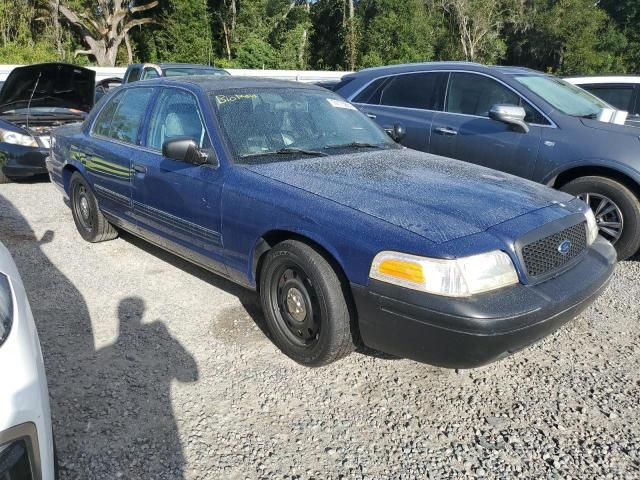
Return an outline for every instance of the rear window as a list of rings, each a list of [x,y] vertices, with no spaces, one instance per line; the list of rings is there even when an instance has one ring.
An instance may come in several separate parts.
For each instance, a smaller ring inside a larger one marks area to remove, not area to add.
[[[384,86],[380,95],[380,105],[430,110],[438,110],[442,108],[442,102],[444,97],[445,81],[446,74],[438,72],[430,72],[428,73],[416,73],[401,75],[394,77]]]
[[[136,144],[140,127],[149,102],[154,92],[154,88],[132,88],[120,92],[109,100],[96,119],[93,128],[92,133],[96,135],[111,138],[119,141]]]

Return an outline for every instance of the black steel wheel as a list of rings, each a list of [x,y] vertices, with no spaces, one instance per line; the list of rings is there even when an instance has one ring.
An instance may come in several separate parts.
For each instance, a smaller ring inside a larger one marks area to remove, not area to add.
[[[312,247],[299,241],[288,240],[279,244],[267,253],[260,275],[260,287],[261,301],[266,321],[274,342],[284,353],[299,363],[309,366],[323,366],[349,354],[354,349],[351,331],[351,317],[341,282],[327,259]]]
[[[83,238],[88,241],[94,243],[109,240],[117,237],[117,231],[107,220],[99,209],[94,195],[87,183],[80,173],[77,172],[73,174],[70,183],[70,198],[72,214],[78,231]]]

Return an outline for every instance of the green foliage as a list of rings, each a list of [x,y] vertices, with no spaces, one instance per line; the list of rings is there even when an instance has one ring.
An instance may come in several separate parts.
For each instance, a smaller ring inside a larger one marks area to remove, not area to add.
[[[640,72],[640,0],[225,0],[162,0],[151,10],[133,14],[133,18],[152,16],[156,24],[136,27],[129,34],[134,61],[210,63],[225,67],[303,69],[308,68],[341,70],[387,64],[436,60],[469,60],[520,65],[561,74],[624,72]],[[85,63],[95,58],[74,55],[74,50],[87,48],[80,31],[63,20],[55,23],[49,0],[2,0],[0,4],[0,63],[27,63],[58,60]],[[97,0],[60,0],[61,4],[100,22]],[[124,64],[129,60],[124,42],[117,52],[117,64]],[[147,0],[135,0],[139,6]]]
[[[361,65],[366,67],[378,65],[425,61],[431,60],[434,56],[435,30],[433,18],[428,13],[423,0],[407,0],[400,2],[393,0],[372,0],[365,3],[360,10],[363,26],[363,31],[361,47]]]

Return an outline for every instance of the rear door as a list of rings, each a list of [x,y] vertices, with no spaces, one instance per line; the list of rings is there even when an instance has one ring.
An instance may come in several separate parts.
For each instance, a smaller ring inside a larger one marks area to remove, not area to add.
[[[183,249],[182,254],[207,267],[224,273],[222,249],[220,203],[223,181],[222,170],[212,165],[196,165],[186,162],[173,160],[162,155],[162,144],[168,140],[178,137],[190,137],[204,150],[212,150],[210,137],[198,98],[190,91],[177,87],[164,87],[157,97],[144,134],[144,148],[135,159],[133,165],[132,196],[134,213],[138,226],[147,232],[167,240]]]
[[[131,161],[137,154],[142,123],[154,92],[154,88],[132,87],[118,92],[103,106],[91,128],[89,142],[71,147],[71,156],[85,167],[89,179],[94,188],[101,210],[131,222]]]
[[[638,97],[639,85],[630,83],[603,83],[599,84],[590,84],[578,85],[582,88],[588,91],[618,109],[629,112],[627,124],[633,126],[640,126],[640,105]]]
[[[407,147],[428,152],[432,120],[437,110],[441,109],[446,85],[446,74],[439,72],[419,72],[403,74],[376,80],[354,97],[353,101],[361,110],[385,129],[389,131],[398,123],[404,126],[407,134],[401,143]]]
[[[540,146],[542,124],[551,125],[534,107],[505,85],[490,77],[470,72],[452,72],[449,78],[444,110],[435,116],[432,126],[430,148],[431,153],[467,161],[527,178],[532,177]],[[509,125],[489,118],[489,110],[496,104],[523,106],[527,114],[526,120],[531,131],[525,134],[513,130]]]

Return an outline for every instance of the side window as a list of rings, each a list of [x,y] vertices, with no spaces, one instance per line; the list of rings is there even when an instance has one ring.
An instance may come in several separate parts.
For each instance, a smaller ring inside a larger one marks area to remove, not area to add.
[[[634,91],[634,85],[604,85],[592,84],[590,85],[578,85],[582,88],[588,91],[618,109],[627,111],[632,110],[630,109]]]
[[[137,66],[130,69],[129,73],[126,79],[126,83],[133,82],[139,80],[141,71],[141,67]]]
[[[441,100],[444,96],[444,78],[445,74],[438,72],[430,72],[428,73],[416,73],[400,75],[394,77],[383,87],[380,99],[380,105],[431,110],[437,110],[441,108]]]
[[[156,69],[151,67],[146,67],[144,71],[143,78],[144,79],[150,79],[159,77],[159,75]]]
[[[525,109],[526,114],[525,121],[529,123],[548,125],[548,121],[534,108],[526,101],[522,99],[519,95],[497,81],[485,76],[471,73],[461,73],[453,72],[450,77],[446,101],[446,112],[488,117],[490,108],[497,104],[501,104],[521,106]]]
[[[102,109],[98,115],[92,127],[92,134],[98,136],[108,137],[111,125],[111,122],[119,104],[123,96],[124,91],[122,91],[115,94]]]
[[[99,135],[125,142],[135,144],[137,140],[138,133],[147,107],[153,93],[153,88],[132,88],[123,91],[113,98],[109,102],[100,113],[94,125],[93,133]]]
[[[372,82],[366,87],[357,95],[353,98],[352,102],[373,105],[378,105],[380,101],[380,95],[382,91],[382,88],[390,79],[387,77],[376,80]]]
[[[205,128],[202,114],[197,100],[194,95],[183,90],[172,88],[166,88],[161,92],[156,103],[149,127],[146,145],[150,148],[160,151],[165,141],[177,137],[190,137],[202,148],[211,148],[211,144]]]

